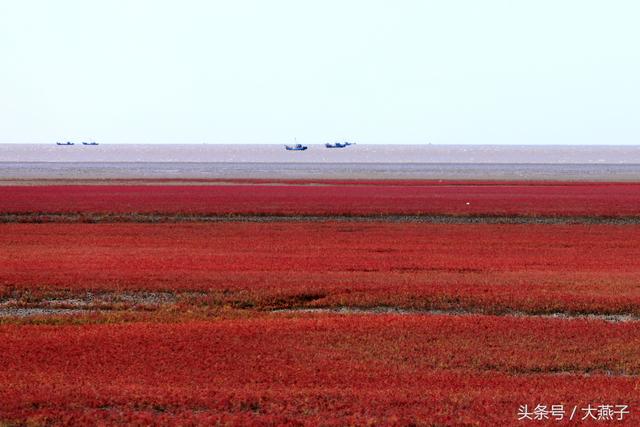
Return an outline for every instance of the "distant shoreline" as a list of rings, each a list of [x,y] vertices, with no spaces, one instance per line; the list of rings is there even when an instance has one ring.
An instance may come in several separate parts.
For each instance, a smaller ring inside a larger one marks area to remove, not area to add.
[[[526,145],[406,145],[358,144],[343,148],[326,148],[321,145],[310,144],[306,151],[288,151],[280,144],[254,144],[238,145],[216,144],[103,144],[95,146],[57,146],[53,144],[0,144],[0,162],[14,162],[27,163],[34,162],[87,163],[138,162],[161,163],[169,162],[182,163],[357,163],[375,164],[386,163],[439,164],[640,164],[640,146],[586,146],[564,145],[534,146]]]
[[[162,145],[124,145],[68,146],[25,144],[0,144],[0,180],[22,180],[163,179],[372,179],[391,180],[407,179],[430,180],[577,181],[640,182],[640,146],[549,146],[449,145],[356,145],[339,149],[313,145],[306,151],[286,151],[282,145]]]
[[[640,182],[640,164],[539,164],[473,163],[334,163],[218,162],[214,163],[196,162],[0,162],[0,183],[33,181],[38,182],[57,181],[70,182],[126,180],[137,181],[160,180],[182,182],[186,181],[279,180],[413,180],[436,181],[441,180],[456,181],[517,181],[610,182]]]

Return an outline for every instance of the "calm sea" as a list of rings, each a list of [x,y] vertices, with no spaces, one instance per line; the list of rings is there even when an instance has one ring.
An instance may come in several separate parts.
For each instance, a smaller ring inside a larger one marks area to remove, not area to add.
[[[328,149],[323,146],[311,145],[308,150],[299,152],[286,151],[282,145],[134,145],[65,146],[27,144],[0,144],[0,180],[23,179],[196,178],[331,178],[339,179],[358,178],[385,179],[542,179],[640,181],[640,146],[521,146],[357,145],[342,149]]]

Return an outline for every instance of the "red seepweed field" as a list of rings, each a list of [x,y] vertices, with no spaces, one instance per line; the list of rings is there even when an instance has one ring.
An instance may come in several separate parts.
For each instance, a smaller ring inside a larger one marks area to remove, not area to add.
[[[637,380],[640,364],[637,347],[640,343],[640,334],[634,325],[568,320],[559,324],[548,320],[484,317],[378,315],[380,316],[311,315],[199,321],[153,324],[0,326],[0,337],[5,345],[0,381],[11,386],[0,389],[4,417],[36,423],[92,424],[96,423],[223,424],[319,424],[330,425],[359,424],[515,424],[518,405],[566,404],[568,413],[574,405],[581,409],[604,403],[638,405]]]
[[[308,223],[297,222],[153,224],[120,223],[100,224],[4,224],[0,240],[0,280],[4,293],[29,290],[63,290],[67,292],[161,291],[206,293],[206,299],[234,306],[266,309],[286,308],[292,305],[310,307],[395,307],[407,309],[461,309],[490,313],[521,311],[538,314],[555,312],[640,314],[640,227],[631,225],[439,224],[344,222],[329,221]]]
[[[133,213],[330,215],[375,215],[386,214],[513,215],[640,216],[640,183],[626,183],[462,182],[378,181],[362,182],[336,181],[324,182],[232,182],[228,184],[195,182],[200,185],[163,184],[149,185],[56,185],[0,186],[0,213]]]
[[[158,183],[147,185],[0,186],[0,401],[0,425],[640,425],[640,231],[640,185],[632,183],[540,183],[381,181],[357,182],[247,182]],[[452,223],[387,217],[383,215],[452,215],[460,220]],[[560,223],[536,223],[540,217],[567,218]],[[136,214],[164,214],[159,223]],[[52,214],[92,214],[78,217],[47,218]],[[484,220],[487,215],[499,216],[499,224]],[[511,217],[525,217],[524,223],[509,223]],[[190,215],[189,224],[172,215]],[[232,215],[214,221],[207,215]],[[626,218],[620,224],[606,218]]]

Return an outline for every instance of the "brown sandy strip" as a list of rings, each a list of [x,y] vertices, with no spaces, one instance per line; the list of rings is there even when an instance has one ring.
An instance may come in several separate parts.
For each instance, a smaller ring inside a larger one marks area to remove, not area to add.
[[[149,213],[0,213],[0,223],[120,223],[124,222],[145,223],[221,222],[249,222],[258,223],[281,222],[378,222],[401,223],[458,224],[595,224],[618,225],[640,225],[640,216],[543,216],[521,215],[457,215],[435,214],[398,215],[392,214],[350,215],[294,215],[272,214],[230,214],[222,215],[194,214],[196,215]]]
[[[607,186],[635,186],[640,184],[640,180],[595,180],[591,179],[573,180],[559,176],[555,179],[532,179],[522,178],[506,179],[502,177],[472,178],[447,178],[443,179],[427,178],[346,178],[342,179],[324,178],[302,178],[298,179],[276,178],[271,179],[265,178],[160,178],[97,178],[93,179],[67,178],[0,179],[0,187],[57,186],[169,186],[290,186],[294,187],[307,186],[364,186],[407,187],[556,187]]]
[[[38,298],[28,292],[15,291],[6,298],[0,298],[0,318],[23,317],[38,317],[95,313],[119,311],[132,309],[136,310],[151,311],[161,307],[177,303],[179,299],[184,300],[205,296],[204,292],[186,292],[176,293],[163,291],[159,292],[144,291],[136,292],[127,291],[121,292],[89,292],[68,295],[63,292],[55,293]]]
[[[559,312],[538,314],[518,311],[511,311],[499,314],[476,311],[455,309],[449,310],[430,310],[408,309],[396,307],[381,306],[368,308],[352,307],[318,308],[291,308],[270,310],[270,313],[279,314],[328,314],[351,315],[420,315],[443,316],[484,316],[551,319],[556,320],[576,320],[601,321],[610,323],[629,322],[640,322],[640,317],[629,314],[600,314],[596,313],[582,314]],[[19,318],[95,314],[125,310],[133,308],[104,308],[93,306],[79,306],[74,308],[49,306],[18,307],[0,306],[0,318]],[[146,310],[152,309],[146,306]]]
[[[200,291],[179,292],[154,291],[88,291],[81,293],[68,293],[64,291],[51,291],[47,294],[38,297],[29,291],[20,291],[16,290],[0,299],[0,317],[21,317],[50,316],[110,312],[126,310],[136,310],[151,311],[181,302],[184,304],[197,303],[210,294]],[[612,322],[633,322],[640,321],[640,315],[628,313],[596,313],[562,312],[540,313],[511,310],[501,312],[485,311],[481,309],[422,309],[387,306],[360,307],[354,306],[313,307],[291,307],[266,310],[259,310],[255,312],[280,314],[292,313],[362,315],[382,315],[386,314],[409,315],[472,316],[504,316],[528,318],[543,318],[565,320],[579,319]]]
[[[351,307],[321,308],[300,308],[280,309],[272,310],[273,313],[322,313],[352,315],[382,315],[387,314],[410,315],[458,316],[485,316],[529,318],[538,318],[568,320],[574,320],[578,319],[587,320],[598,320],[612,323],[625,322],[635,322],[640,321],[640,317],[629,314],[600,314],[596,313],[580,314],[562,312],[546,313],[540,314],[517,311],[510,311],[502,314],[486,313],[481,311],[461,310],[457,309],[447,310],[435,310],[405,309],[397,307],[382,306],[369,308]]]
[[[132,309],[137,310],[151,311],[181,302],[188,305],[200,301],[208,296],[208,292],[200,291],[177,292],[163,291],[87,291],[79,293],[69,293],[65,291],[49,291],[45,294],[40,295],[27,290],[15,290],[0,298],[0,317],[23,317],[65,315],[75,314],[109,312]],[[591,313],[569,312],[536,313],[514,310],[506,310],[502,312],[488,312],[481,309],[421,309],[392,306],[380,306],[366,307],[350,306],[316,307],[293,306],[284,308],[256,311],[266,313],[311,313],[379,315],[384,314],[466,316],[476,315],[493,316],[532,317],[537,318],[598,320],[610,322],[619,322],[640,321],[640,316],[629,313]]]
[[[63,316],[92,313],[92,310],[82,309],[51,308],[41,307],[30,307],[26,308],[20,307],[6,307],[4,308],[0,308],[0,318],[23,318],[34,317],[57,316]]]
[[[260,181],[242,180],[191,180],[187,179],[183,180],[125,179],[110,179],[43,179],[21,180],[6,180],[0,179],[0,187],[58,186],[112,186],[116,185],[121,186],[337,186],[342,184],[340,183],[313,181],[306,182],[269,180]],[[360,184],[355,180],[352,185],[376,185],[364,183]],[[625,181],[620,183],[616,182],[613,184],[629,184]],[[402,186],[400,183],[396,186]],[[389,184],[393,184],[392,180]],[[429,185],[428,181],[425,185]]]

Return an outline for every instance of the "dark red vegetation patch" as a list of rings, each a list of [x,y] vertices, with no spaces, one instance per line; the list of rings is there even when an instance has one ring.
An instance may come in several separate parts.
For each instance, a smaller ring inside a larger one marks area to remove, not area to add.
[[[0,224],[0,287],[5,293],[14,290],[137,290],[204,291],[209,293],[206,303],[254,308],[319,307],[352,306],[364,307],[391,306],[420,309],[464,309],[498,313],[516,310],[537,313],[562,312],[597,313],[640,313],[640,227],[601,225],[457,225],[322,222],[318,223],[205,223],[181,224]]]
[[[640,215],[640,183],[566,183],[537,184],[527,183],[460,183],[404,182],[392,183],[384,182],[371,182],[366,185],[350,183],[331,183],[308,185],[279,184],[271,185],[258,184],[202,185],[76,185],[54,186],[0,186],[0,213],[142,213],[203,214],[355,215],[398,214],[510,215],[536,215],[559,216],[567,215],[628,216]]]
[[[0,356],[0,419],[43,424],[150,423],[299,423],[338,425],[351,424],[454,424],[515,425],[519,405],[564,405],[569,413],[573,406],[629,404],[628,425],[637,425],[637,376],[640,371],[640,332],[635,325],[598,322],[484,317],[410,316],[333,316],[282,317],[169,324],[88,325],[80,326],[0,326],[0,339],[4,346]]]

